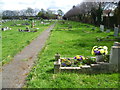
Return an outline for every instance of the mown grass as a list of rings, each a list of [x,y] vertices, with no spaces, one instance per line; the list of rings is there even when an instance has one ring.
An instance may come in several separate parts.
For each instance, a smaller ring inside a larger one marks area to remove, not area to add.
[[[91,50],[93,46],[98,45],[103,45],[108,46],[110,53],[110,49],[113,44],[114,41],[102,41],[98,42],[96,39],[96,37],[105,37],[108,35],[114,34],[112,33],[114,32],[108,33],[98,33],[99,29],[97,26],[95,31],[92,31],[91,29],[92,25],[89,25],[91,27],[87,28],[87,27],[83,25],[87,25],[89,24],[83,24],[78,22],[66,21],[66,23],[65,24],[61,24],[61,22],[59,22],[57,23],[55,28],[52,30],[50,38],[47,42],[45,49],[38,55],[38,59],[36,63],[29,74],[27,78],[27,81],[25,86],[23,87],[28,88],[117,88],[118,86],[118,75],[117,73],[109,74],[94,74],[94,73],[90,75],[88,74],[69,73],[64,73],[54,74],[53,69],[54,71],[54,57],[55,53],[60,53],[61,55],[61,57],[73,57],[77,55],[92,56],[91,54]],[[67,28],[69,22],[72,26],[74,28],[65,30],[60,30],[60,28],[65,27]],[[67,31],[70,30],[72,31]],[[112,38],[114,38],[113,36]]]
[[[19,32],[18,29],[20,29],[25,30],[27,26],[19,25],[21,26],[10,26],[14,24],[19,24],[24,23],[26,22],[30,24],[30,25],[28,25],[30,28],[31,26],[31,22],[29,21],[23,21],[21,20],[17,21],[13,20],[15,21],[9,21],[7,22],[2,24],[2,27],[7,27],[11,28],[11,30],[5,31],[2,32],[2,62],[3,64],[9,62],[14,56],[15,55],[23,49],[26,45],[30,44],[31,41],[35,39],[38,35],[40,35],[41,32],[48,28],[49,25],[51,25],[51,23],[47,25],[43,25],[39,23],[41,22],[37,20],[35,23],[35,25],[36,23],[35,28],[39,28],[38,31],[39,32]]]

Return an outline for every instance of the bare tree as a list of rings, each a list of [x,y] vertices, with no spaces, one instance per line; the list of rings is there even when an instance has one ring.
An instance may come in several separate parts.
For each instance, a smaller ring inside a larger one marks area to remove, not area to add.
[[[103,23],[102,17],[103,15],[103,11],[106,10],[115,9],[116,8],[116,4],[113,2],[88,2],[88,0],[85,1],[87,2],[81,2],[83,3],[76,5],[78,6],[73,6],[73,8],[68,11],[64,16],[66,18],[73,20],[78,20],[84,22],[96,24],[98,25]],[[109,11],[108,15],[108,17],[110,13]]]

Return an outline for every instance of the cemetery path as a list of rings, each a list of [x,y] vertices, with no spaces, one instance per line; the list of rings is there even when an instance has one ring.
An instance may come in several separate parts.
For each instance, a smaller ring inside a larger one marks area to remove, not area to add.
[[[34,40],[32,42],[13,58],[13,62],[12,60],[9,64],[4,65],[2,68],[3,69],[2,74],[2,88],[20,88],[24,85],[25,81],[26,78],[30,70],[34,63],[34,62],[37,58],[38,53],[41,51],[45,44],[45,43],[49,36],[51,30],[54,26],[56,24],[52,24],[54,25],[51,25],[48,29],[44,31]]]

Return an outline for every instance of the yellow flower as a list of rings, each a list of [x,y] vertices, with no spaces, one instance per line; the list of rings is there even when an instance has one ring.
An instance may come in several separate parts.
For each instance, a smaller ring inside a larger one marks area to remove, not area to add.
[[[103,46],[99,46],[98,48],[103,48]]]
[[[72,63],[68,60],[65,61],[66,65],[70,65]]]
[[[85,58],[86,57],[82,56],[83,60],[85,60]]]
[[[78,56],[77,54],[76,59],[80,59],[81,58],[79,54]]]
[[[65,62],[67,60],[65,59],[61,59],[62,62]]]
[[[94,50],[97,49],[98,46],[94,46],[91,53],[92,53],[93,56],[94,54]]]
[[[99,50],[101,54],[105,53],[105,50],[103,49],[101,49]]]

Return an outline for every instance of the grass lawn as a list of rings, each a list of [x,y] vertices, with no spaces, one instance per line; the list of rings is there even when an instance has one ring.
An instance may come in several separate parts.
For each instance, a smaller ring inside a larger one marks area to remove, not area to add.
[[[51,31],[51,35],[49,40],[47,41],[46,46],[43,51],[39,54],[38,59],[35,64],[28,76],[27,79],[26,85],[23,87],[30,88],[117,88],[118,86],[118,75],[117,73],[109,74],[94,74],[94,73],[90,75],[85,74],[69,73],[65,73],[55,74],[53,73],[54,67],[54,56],[56,53],[60,53],[61,55],[61,57],[73,57],[77,55],[89,56],[93,56],[91,54],[92,47],[96,45],[103,45],[108,47],[109,48],[109,52],[110,54],[111,45],[112,47],[114,41],[97,41],[96,38],[106,37],[106,36],[114,34],[112,33],[114,32],[106,33],[105,32],[101,33],[100,34],[99,29],[100,28],[96,27],[96,30],[92,31],[91,28],[94,26],[90,25],[88,26],[90,27],[85,26],[89,24],[78,23],[80,22],[65,21],[65,22],[63,25],[61,21],[57,22],[56,27]],[[67,29],[68,25],[72,25],[72,29]],[[114,38],[112,35],[110,38]]]
[[[2,32],[2,62],[3,64],[9,62],[13,57],[15,55],[23,49],[26,45],[30,44],[30,42],[34,39],[39,35],[40,35],[41,32],[48,28],[48,27],[51,23],[47,25],[44,25],[40,24],[40,21],[36,21],[35,23],[35,25],[36,23],[35,28],[39,28],[38,31],[39,32],[19,32],[18,29],[26,30],[24,29],[27,27],[26,25],[22,26],[24,25],[16,26],[10,26],[14,24],[19,24],[24,23],[26,22],[30,24],[30,25],[28,25],[30,28],[31,26],[30,22],[31,23],[30,21],[24,21],[20,20],[18,21],[9,21],[5,23],[2,24],[2,27],[7,27],[11,28],[11,30],[5,31]]]
[[[2,59],[2,31],[0,29],[0,62]],[[0,63],[0,67],[2,64],[3,63]]]

